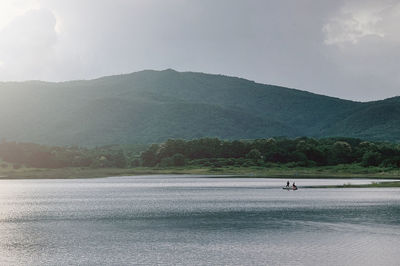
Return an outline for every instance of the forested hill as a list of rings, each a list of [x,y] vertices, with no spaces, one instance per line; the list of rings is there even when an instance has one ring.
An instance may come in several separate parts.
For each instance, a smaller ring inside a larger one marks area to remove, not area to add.
[[[217,137],[225,139],[248,139],[265,138],[273,136],[313,136],[317,137],[334,136],[343,136],[358,137],[365,139],[398,141],[400,137],[400,97],[380,101],[363,103],[348,101],[283,87],[260,84],[247,80],[233,77],[189,72],[179,72],[169,69],[162,71],[147,70],[130,74],[105,77],[93,80],[55,83],[35,81],[23,82],[0,82],[0,137],[8,140],[27,141],[48,144],[102,145],[107,144],[161,142],[170,138],[182,138]]]

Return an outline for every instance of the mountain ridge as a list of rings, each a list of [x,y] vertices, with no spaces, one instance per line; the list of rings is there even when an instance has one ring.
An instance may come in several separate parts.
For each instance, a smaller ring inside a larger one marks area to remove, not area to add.
[[[357,102],[274,85],[263,84],[241,78],[195,72],[180,72],[170,69],[161,71],[148,70],[93,79],[58,82],[29,81],[21,82],[0,82],[0,93],[7,96],[0,98],[0,137],[11,140],[36,142],[45,144],[92,145],[127,143],[143,143],[160,142],[170,138],[217,137],[231,139],[265,138],[275,136],[306,136],[315,137],[342,136],[361,137],[366,139],[398,141],[400,109],[400,96],[383,100],[367,102]]]

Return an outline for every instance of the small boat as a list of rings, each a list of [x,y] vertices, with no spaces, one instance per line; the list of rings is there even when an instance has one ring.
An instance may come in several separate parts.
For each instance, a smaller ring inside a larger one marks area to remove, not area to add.
[[[281,189],[288,190],[296,190],[299,188],[295,187],[284,187]]]

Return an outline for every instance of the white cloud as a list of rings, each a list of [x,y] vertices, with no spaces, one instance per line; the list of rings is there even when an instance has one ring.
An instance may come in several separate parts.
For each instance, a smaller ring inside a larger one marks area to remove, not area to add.
[[[247,78],[261,82],[292,87],[329,95],[360,100],[379,99],[398,94],[400,83],[398,70],[400,66],[400,0],[283,0],[277,1],[207,0],[0,0],[0,59],[3,65],[0,69],[0,80],[16,80],[39,79],[53,81],[93,78],[106,75],[132,72],[144,69],[162,69],[167,68],[225,74]]]
[[[367,5],[363,2],[356,2],[354,3],[345,5],[340,11],[340,12],[333,17],[324,25],[322,29],[325,35],[325,39],[324,42],[328,45],[339,45],[347,43],[356,44],[365,37],[370,36],[375,37],[384,38],[386,34],[386,30],[382,23],[387,18],[386,14],[389,8],[391,8],[396,5],[384,2]]]
[[[0,59],[3,63],[3,70],[0,74],[0,78],[9,80],[12,79],[17,79],[22,75],[26,75],[26,79],[37,78],[41,78],[41,73],[46,70],[46,64],[51,58],[53,49],[57,42],[57,34],[55,30],[56,21],[54,15],[48,9],[37,9],[35,10],[29,10],[21,16],[17,16],[0,31]]]
[[[336,91],[342,90],[344,95],[349,95],[354,99],[380,99],[392,96],[399,95],[400,79],[399,80],[400,58],[399,48],[400,44],[400,0],[386,0],[376,1],[360,0],[354,0],[350,1],[346,1],[346,4],[330,15],[322,26],[323,40],[326,50],[325,55],[332,64],[336,66],[336,76],[341,84],[337,87]]]
[[[40,8],[40,4],[38,0],[1,0],[0,3],[0,30],[3,28],[14,19],[16,18],[14,17],[20,16],[27,12],[29,10],[34,9],[38,9]]]

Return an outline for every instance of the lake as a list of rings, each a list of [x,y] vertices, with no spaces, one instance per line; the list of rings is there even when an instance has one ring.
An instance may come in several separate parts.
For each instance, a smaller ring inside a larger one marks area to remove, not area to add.
[[[180,176],[166,175],[64,180],[0,180],[0,265],[400,265],[400,188],[366,188],[320,189],[301,188],[310,185],[329,185],[349,183],[364,184],[372,180],[310,180],[296,179],[296,184],[300,187],[299,191],[286,191],[281,189],[287,179],[236,178],[209,178],[202,176]]]

